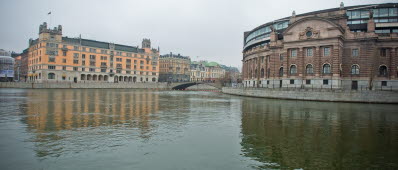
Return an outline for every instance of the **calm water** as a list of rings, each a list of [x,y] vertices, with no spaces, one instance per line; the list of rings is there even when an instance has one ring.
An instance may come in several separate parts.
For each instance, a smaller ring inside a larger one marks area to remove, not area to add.
[[[394,105],[310,102],[239,97],[207,92],[126,90],[122,89],[110,89],[71,90],[67,89],[45,90],[0,89],[0,169],[168,169],[172,170],[181,169],[333,169],[398,169],[398,106]]]

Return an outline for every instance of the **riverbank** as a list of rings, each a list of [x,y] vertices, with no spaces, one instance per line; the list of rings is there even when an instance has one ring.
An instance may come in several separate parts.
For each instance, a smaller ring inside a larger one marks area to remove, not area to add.
[[[36,83],[11,82],[0,82],[0,88],[15,88],[36,89],[64,89],[68,88],[79,89],[118,89],[118,88],[122,89],[126,88],[137,89],[169,89],[171,88],[170,84],[164,83],[154,83],[150,82],[146,83],[98,83],[94,82],[86,83]]]
[[[394,103],[398,103],[398,91],[358,91],[335,89],[277,89],[255,88],[239,88],[223,87],[222,92],[226,94],[253,97],[271,98],[280,99],[299,100],[320,101],[343,102],[373,103],[388,103],[392,104]]]

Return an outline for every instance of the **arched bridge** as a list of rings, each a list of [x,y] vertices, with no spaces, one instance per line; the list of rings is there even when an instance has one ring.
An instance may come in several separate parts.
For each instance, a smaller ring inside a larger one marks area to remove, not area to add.
[[[207,89],[216,89],[221,90],[221,88],[222,88],[220,84],[214,83],[198,82],[183,82],[179,83],[171,83],[171,85],[170,85],[173,90],[184,90],[192,86],[193,86],[197,85],[201,85],[200,88],[199,87],[197,88],[202,90]],[[193,89],[195,88],[190,88]]]

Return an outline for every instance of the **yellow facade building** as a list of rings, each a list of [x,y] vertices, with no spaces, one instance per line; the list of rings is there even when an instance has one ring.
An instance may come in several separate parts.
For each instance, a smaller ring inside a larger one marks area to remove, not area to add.
[[[190,65],[191,61],[189,56],[183,56],[179,54],[177,55],[171,53],[169,54],[161,55],[159,61],[160,65],[160,69],[159,82],[186,82],[190,81]]]
[[[79,38],[62,37],[62,26],[60,25],[52,29],[47,28],[47,24],[43,23],[40,27],[39,32],[39,38],[35,40],[29,39],[28,66],[28,77],[29,81],[38,82],[120,82],[157,82],[159,74],[159,50],[155,49],[151,49],[151,43],[149,39],[142,40],[142,49],[137,46],[129,46]]]

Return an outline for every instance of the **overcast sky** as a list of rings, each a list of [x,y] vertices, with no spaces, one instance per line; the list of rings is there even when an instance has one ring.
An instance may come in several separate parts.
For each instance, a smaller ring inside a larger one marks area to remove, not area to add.
[[[39,25],[43,22],[49,23],[51,27],[63,25],[63,36],[78,37],[80,33],[83,38],[134,46],[140,45],[143,38],[150,38],[154,48],[160,47],[161,54],[172,52],[187,56],[194,60],[207,60],[219,62],[226,65],[241,67],[243,39],[243,32],[248,31],[262,24],[277,19],[290,16],[293,10],[298,14],[318,10],[339,7],[341,0],[244,0],[84,0],[68,0],[64,1],[58,0],[0,0],[0,15],[1,19],[0,40],[0,49],[19,52],[28,47],[28,38],[38,38]],[[381,3],[394,2],[394,0],[387,1],[383,0],[349,0],[344,2],[346,6],[375,3]],[[51,11],[51,15],[46,14]]]

